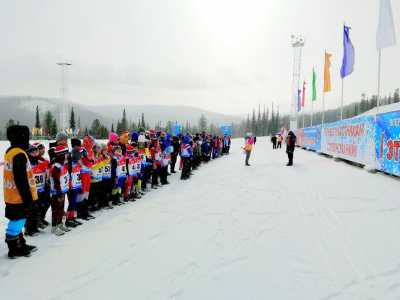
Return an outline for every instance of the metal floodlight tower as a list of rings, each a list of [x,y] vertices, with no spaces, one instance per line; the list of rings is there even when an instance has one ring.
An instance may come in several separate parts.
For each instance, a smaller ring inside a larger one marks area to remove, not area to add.
[[[65,130],[67,127],[67,110],[68,112],[67,106],[65,102],[66,98],[66,78],[65,74],[66,68],[71,66],[73,64],[65,61],[63,62],[59,62],[55,63],[59,66],[60,66],[61,74],[60,97],[61,101],[60,105],[60,109],[59,124],[61,130]]]
[[[291,45],[293,48],[293,72],[292,93],[293,93],[292,97],[291,106],[290,125],[290,129],[293,130],[297,129],[297,125],[298,111],[297,113],[298,92],[300,88],[301,69],[302,55],[302,50],[305,44],[305,39],[300,35],[295,35],[291,34]]]

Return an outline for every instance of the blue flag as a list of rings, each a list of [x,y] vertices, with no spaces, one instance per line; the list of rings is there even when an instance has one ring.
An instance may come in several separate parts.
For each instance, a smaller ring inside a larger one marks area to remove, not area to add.
[[[341,78],[343,78],[349,75],[353,72],[354,68],[355,56],[355,52],[354,47],[350,39],[350,27],[344,25],[343,42],[344,51],[343,56],[343,60],[341,68]]]

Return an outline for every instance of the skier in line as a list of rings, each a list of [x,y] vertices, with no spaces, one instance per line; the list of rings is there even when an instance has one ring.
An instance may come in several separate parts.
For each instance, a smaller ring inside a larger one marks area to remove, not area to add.
[[[9,221],[6,231],[6,242],[9,248],[8,257],[13,258],[24,256],[28,256],[38,248],[34,246],[27,245],[23,236],[22,231],[26,221],[27,213],[33,202],[37,200],[38,198],[35,180],[28,158],[27,152],[29,145],[29,140],[30,132],[27,126],[14,125],[7,128],[7,138],[10,142],[11,146],[6,152],[4,159],[4,188],[5,216]]]
[[[65,199],[66,195],[69,191],[70,183],[70,174],[69,174],[67,158],[68,158],[68,148],[62,145],[60,145],[54,148],[54,159],[51,165],[50,170],[50,177],[51,187],[50,191],[51,195],[52,224],[52,228],[51,232],[57,236],[60,236],[67,232],[71,231],[63,224],[63,218],[65,214],[64,208],[65,204]]]
[[[37,147],[33,145],[30,145],[28,151],[28,158],[31,165],[33,174],[35,178],[36,186],[38,194],[38,201],[33,201],[31,208],[28,214],[27,220],[25,226],[25,235],[34,236],[40,233],[39,228],[40,215],[39,204],[39,198],[44,191],[44,182],[46,179],[46,169],[41,168],[38,161],[39,152]]]
[[[292,166],[293,164],[293,159],[295,148],[296,141],[296,137],[293,131],[289,131],[286,142],[286,150],[288,157],[288,161],[287,166]]]
[[[50,161],[44,158],[46,151],[45,147],[42,143],[38,142],[33,145],[36,145],[39,151],[38,161],[39,161],[40,168],[46,169],[46,175],[43,194],[38,187],[38,198],[39,196],[38,202],[40,209],[40,218],[39,227],[44,230],[49,224],[45,219],[47,212],[50,207],[50,188],[49,167]]]
[[[171,173],[176,173],[175,168],[177,160],[180,150],[180,144],[179,139],[177,136],[173,136],[172,140],[172,144],[173,150],[171,154],[171,165],[170,167]]]

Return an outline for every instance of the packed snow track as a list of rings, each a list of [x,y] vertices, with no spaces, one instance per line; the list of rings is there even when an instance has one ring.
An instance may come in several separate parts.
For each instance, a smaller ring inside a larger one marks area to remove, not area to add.
[[[47,232],[38,237],[30,238],[29,242],[38,246],[40,250],[31,257],[11,260],[6,259],[6,244],[0,243],[0,287],[1,299],[83,299],[163,299],[167,300],[192,299],[269,299],[318,300],[343,299],[400,299],[400,211],[399,180],[382,174],[371,174],[362,169],[303,150],[296,150],[294,167],[285,167],[286,159],[284,150],[273,151],[266,139],[259,138],[251,160],[252,167],[245,167],[243,154],[240,148],[242,140],[234,140],[231,154],[201,167],[189,181],[181,182],[177,176],[172,176],[170,185],[148,194],[139,201],[107,211],[98,212],[97,218],[61,237],[56,237]],[[5,223],[2,219],[0,227],[3,233]]]

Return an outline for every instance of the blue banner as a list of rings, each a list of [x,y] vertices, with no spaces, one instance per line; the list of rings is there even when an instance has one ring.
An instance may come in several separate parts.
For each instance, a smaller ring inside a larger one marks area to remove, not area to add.
[[[321,126],[315,126],[311,127],[300,129],[296,131],[297,141],[297,145],[313,151],[320,152],[321,150]]]
[[[321,152],[337,157],[362,164],[367,165],[373,164],[375,159],[375,124],[373,116],[364,116],[362,117],[353,118],[326,124],[323,127],[321,137]]]
[[[400,174],[400,161],[399,157],[400,143],[400,111],[395,111],[397,112],[392,112],[378,115],[376,122],[375,138],[376,152],[376,159],[378,164],[378,168],[382,171],[399,176]]]
[[[231,136],[232,134],[232,125],[222,125],[221,124],[220,129],[223,135],[226,135]]]
[[[175,125],[174,123],[171,127],[171,133],[173,136],[177,136],[182,133],[182,125],[177,123]]]

